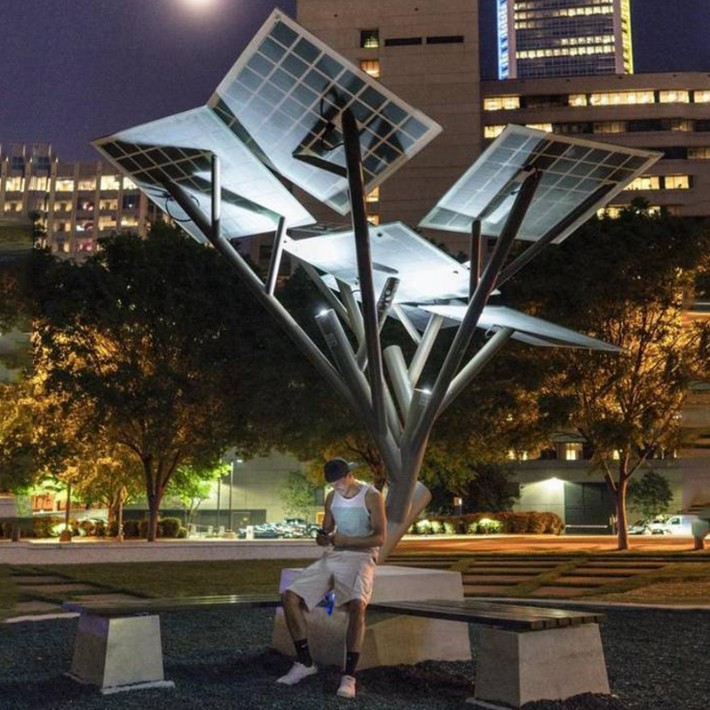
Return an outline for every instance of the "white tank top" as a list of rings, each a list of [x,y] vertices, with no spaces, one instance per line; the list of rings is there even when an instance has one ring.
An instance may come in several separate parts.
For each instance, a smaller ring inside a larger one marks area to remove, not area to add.
[[[331,504],[331,510],[338,532],[349,537],[367,537],[373,533],[369,512],[366,505],[365,499],[372,486],[361,482],[360,488],[356,494],[348,499],[335,490]],[[343,546],[338,546],[334,549],[349,549],[361,551],[372,550],[376,551],[380,548],[367,548]]]

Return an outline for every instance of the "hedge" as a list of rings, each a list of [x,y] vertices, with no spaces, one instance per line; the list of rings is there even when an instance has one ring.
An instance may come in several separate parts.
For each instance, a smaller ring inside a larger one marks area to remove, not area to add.
[[[454,516],[428,516],[415,522],[408,531],[409,534],[427,535],[432,534],[488,534],[500,533],[515,534],[560,534],[564,528],[564,524],[558,515],[554,513],[533,511],[529,512],[502,511],[492,513],[484,512]]]

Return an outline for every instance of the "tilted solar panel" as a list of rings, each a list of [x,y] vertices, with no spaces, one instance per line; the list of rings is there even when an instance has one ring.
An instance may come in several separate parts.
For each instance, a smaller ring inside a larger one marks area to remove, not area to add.
[[[165,180],[173,181],[185,189],[194,201],[209,215],[211,188],[211,155],[219,155],[221,162],[222,192],[222,234],[228,238],[242,237],[274,230],[280,215],[292,226],[312,224],[314,219],[273,174],[243,145],[235,139],[208,107],[202,107],[129,129],[93,142],[98,150],[110,161],[130,177],[150,199],[172,216],[198,241],[206,241],[193,222],[182,222],[183,212],[168,196],[163,186]]]
[[[421,222],[419,226],[449,231],[469,233],[473,219],[482,219],[482,233],[491,237],[499,236],[511,207],[523,176],[528,170],[537,169],[543,171],[542,180],[518,233],[518,239],[537,241],[560,224],[565,226],[553,241],[560,242],[659,158],[660,154],[614,145],[610,145],[556,135],[518,126],[509,125],[464,174]]]
[[[339,113],[342,108],[349,107],[358,123],[366,190],[371,191],[442,131],[440,126],[396,96],[357,67],[279,11],[275,10],[249,44],[211,98],[209,105],[231,131],[268,165],[304,190],[342,214],[346,214],[350,208],[344,171],[345,162]]]
[[[432,302],[438,299],[467,298],[469,291],[469,270],[402,223],[398,222],[370,228],[370,243],[373,265],[373,275],[376,293],[381,292],[388,278],[393,277],[401,280],[394,299],[394,303],[413,303]],[[335,279],[342,280],[352,287],[358,297],[358,277],[354,235],[351,230],[298,240],[288,239],[283,248],[293,256],[308,263],[327,274],[326,281],[332,288],[336,288]]]

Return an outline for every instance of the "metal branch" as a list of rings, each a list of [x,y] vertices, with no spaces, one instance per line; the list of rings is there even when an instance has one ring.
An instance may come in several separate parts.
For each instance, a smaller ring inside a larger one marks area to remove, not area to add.
[[[196,206],[182,187],[172,182],[166,181],[163,186],[210,242],[227,260],[237,272],[244,284],[269,313],[282,327],[311,363],[326,380],[345,400],[355,411],[359,410],[358,403],[352,396],[349,389],[342,378],[329,361],[296,321],[274,296],[267,294],[261,281],[234,247],[220,235],[220,191],[212,189],[212,219],[208,219],[202,211]],[[219,160],[214,156],[212,168],[213,176],[213,184],[219,186]]]
[[[409,380],[412,385],[416,385],[432,349],[439,332],[445,320],[443,316],[439,314],[432,314],[410,364],[409,371]]]
[[[449,386],[463,358],[483,309],[496,282],[497,278],[533,198],[542,176],[541,171],[534,171],[524,179],[499,237],[493,254],[479,282],[456,335],[439,373],[430,399],[422,416],[411,444],[416,448],[424,446]]]
[[[386,432],[386,420],[383,371],[377,312],[373,283],[372,264],[366,208],[364,182],[360,146],[360,139],[355,118],[349,108],[345,108],[342,113],[342,125],[351,208],[352,221],[355,240],[357,264],[363,310],[363,318],[367,348],[368,372],[373,401],[373,409],[378,432],[382,433]]]

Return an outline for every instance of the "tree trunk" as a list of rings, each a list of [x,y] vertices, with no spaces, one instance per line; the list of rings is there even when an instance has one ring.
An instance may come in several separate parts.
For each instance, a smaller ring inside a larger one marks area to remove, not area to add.
[[[162,495],[159,495],[157,491],[153,491],[148,497],[149,511],[149,522],[147,534],[147,542],[155,542],[157,538],[159,512]]]
[[[619,481],[616,492],[616,513],[618,529],[617,534],[618,543],[617,550],[629,550],[629,542],[627,524],[626,498],[629,479],[622,473],[619,478]]]

